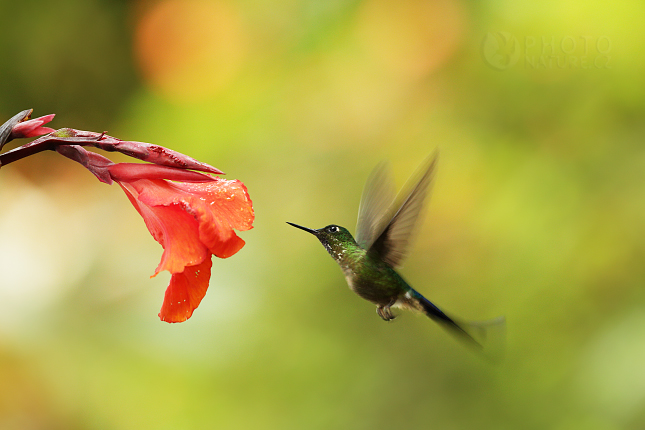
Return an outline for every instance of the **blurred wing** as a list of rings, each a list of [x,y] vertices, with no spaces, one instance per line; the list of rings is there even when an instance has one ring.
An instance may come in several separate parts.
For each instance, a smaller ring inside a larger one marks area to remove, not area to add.
[[[380,162],[374,169],[367,180],[360,202],[356,232],[356,240],[359,245],[365,249],[368,249],[376,239],[381,230],[379,229],[380,221],[385,214],[387,209],[393,202],[395,195],[395,191],[389,167],[387,162]]]
[[[387,217],[382,220],[375,234],[377,237],[368,250],[376,254],[384,261],[393,267],[399,266],[406,254],[412,233],[419,215],[422,209],[427,192],[432,181],[434,169],[438,158],[438,152],[436,151],[427,158],[416,172],[409,180],[397,197],[396,202],[388,212]]]

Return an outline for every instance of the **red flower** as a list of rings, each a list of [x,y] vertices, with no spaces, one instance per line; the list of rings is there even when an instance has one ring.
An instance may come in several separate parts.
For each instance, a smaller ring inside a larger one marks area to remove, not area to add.
[[[32,110],[28,109],[17,114],[0,126],[0,149],[11,139],[49,134],[5,153],[0,154],[0,167],[41,151],[54,150],[84,166],[103,183],[118,182],[134,206],[143,218],[147,228],[164,249],[161,261],[153,276],[164,270],[171,272],[171,278],[159,316],[165,322],[181,322],[187,320],[202,300],[209,285],[212,254],[224,259],[233,255],[246,244],[233,230],[250,230],[254,219],[254,211],[246,188],[242,182],[235,180],[224,180],[209,174],[223,174],[218,169],[170,149],[142,142],[122,141],[102,133],[89,132],[66,128],[55,131],[42,125],[53,120],[54,114],[28,120]],[[106,157],[84,149],[83,145],[95,146],[108,151],[116,151],[154,164],[113,163]]]
[[[11,139],[34,137],[44,135],[55,131],[54,129],[47,127],[42,127],[43,124],[50,122],[54,118],[55,114],[51,114],[45,116],[20,122],[13,127],[11,134]]]
[[[209,284],[212,255],[222,258],[230,257],[242,248],[245,242],[235,234],[234,229],[242,231],[251,229],[254,218],[253,207],[245,185],[237,180],[225,180],[209,175],[179,168],[152,164],[130,163],[113,164],[109,159],[76,145],[58,145],[55,150],[87,167],[100,181],[110,184],[117,181],[142,217],[149,231],[165,250],[153,277],[165,269],[171,273],[171,278],[159,316],[165,322],[181,322],[187,320],[198,306],[205,294]]]
[[[204,297],[209,284],[212,254],[223,259],[232,256],[244,246],[245,242],[235,234],[234,230],[248,230],[252,228],[254,213],[251,200],[243,183],[237,180],[225,180],[198,173],[160,166],[122,163],[108,166],[111,178],[121,186],[132,203],[143,218],[149,231],[164,249],[161,261],[153,276],[166,269],[172,274],[170,284],[166,291],[163,305],[159,316],[165,322],[181,322],[188,319]],[[206,183],[170,182],[152,174],[147,175],[142,169],[149,170],[149,167],[166,170],[176,170],[177,176],[165,174],[168,179],[175,179],[186,173],[198,175],[212,179]]]

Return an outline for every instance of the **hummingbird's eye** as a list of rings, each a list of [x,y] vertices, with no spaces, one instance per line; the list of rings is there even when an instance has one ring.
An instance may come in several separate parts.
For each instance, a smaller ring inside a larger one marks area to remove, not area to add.
[[[329,232],[334,233],[339,231],[339,227],[337,226],[330,226],[328,229]]]

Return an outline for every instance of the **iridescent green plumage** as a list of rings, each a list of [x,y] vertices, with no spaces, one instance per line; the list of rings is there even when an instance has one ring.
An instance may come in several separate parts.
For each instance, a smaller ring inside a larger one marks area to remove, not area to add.
[[[458,323],[416,291],[395,271],[405,256],[432,179],[437,157],[436,153],[426,160],[396,199],[387,166],[383,163],[377,166],[368,179],[360,204],[356,240],[343,226],[331,225],[316,230],[291,223],[287,223],[315,235],[342,269],[349,287],[362,298],[376,304],[378,316],[387,321],[394,319],[391,308],[396,307],[419,311],[475,345],[481,346],[490,327],[497,327],[503,330],[503,318],[481,323]]]

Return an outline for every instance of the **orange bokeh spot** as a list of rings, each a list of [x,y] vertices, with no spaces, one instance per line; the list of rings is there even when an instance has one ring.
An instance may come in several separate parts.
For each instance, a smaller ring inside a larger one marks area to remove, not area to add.
[[[417,78],[433,71],[442,66],[455,53],[463,39],[466,21],[465,8],[459,0],[407,0],[394,2],[386,0],[368,0],[361,5],[358,28],[359,36],[371,54],[385,67],[407,78]]]
[[[135,54],[144,78],[155,90],[170,98],[187,102],[207,99],[227,84],[239,69],[243,60],[245,48],[244,33],[238,14],[224,3],[201,0],[166,0],[156,4],[143,12],[137,22],[135,32]]]

